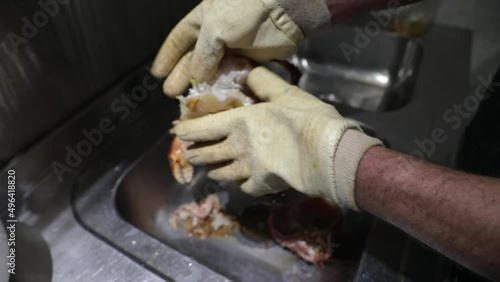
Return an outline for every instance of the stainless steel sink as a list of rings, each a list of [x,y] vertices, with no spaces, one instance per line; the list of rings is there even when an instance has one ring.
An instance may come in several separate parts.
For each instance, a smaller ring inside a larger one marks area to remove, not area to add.
[[[360,44],[357,29],[351,26],[337,26],[322,33],[307,39],[292,60],[304,74],[299,82],[300,87],[324,100],[340,104],[344,104],[357,109],[380,112],[394,110],[402,107],[412,98],[415,79],[422,53],[422,49],[418,41],[388,32],[382,31],[376,37],[369,37],[365,44]]]
[[[336,237],[333,259],[322,267],[310,265],[276,244],[269,238],[257,239],[242,231],[226,238],[211,238],[204,240],[188,236],[181,230],[174,230],[170,223],[173,212],[183,203],[201,199],[210,193],[218,193],[227,212],[239,217],[248,209],[259,205],[268,207],[271,203],[271,197],[253,198],[243,193],[231,183],[217,183],[207,178],[204,169],[196,170],[193,182],[189,185],[178,185],[170,172],[167,154],[173,136],[165,133],[155,144],[139,157],[128,161],[123,161],[113,169],[97,164],[79,177],[73,194],[75,215],[84,227],[110,244],[121,250],[156,274],[166,279],[187,280],[204,278],[203,281],[222,281],[226,280],[245,281],[302,281],[312,279],[316,281],[328,281],[335,279],[342,281],[353,281],[360,268],[358,268],[373,219],[370,215],[363,213],[355,213],[347,210],[343,212],[343,223]],[[178,117],[178,102],[173,99],[161,98],[154,107],[164,113],[161,123],[157,121],[151,125],[165,132],[165,126]],[[305,197],[297,192],[289,191],[284,194],[285,200],[292,202]],[[367,133],[375,134],[370,128],[366,128]]]
[[[19,223],[29,225],[28,233],[37,235],[48,248],[48,253],[40,249],[41,258],[45,260],[39,268],[52,281],[216,281],[240,280],[329,281],[336,279],[360,282],[389,281],[451,281],[457,278],[449,271],[453,263],[425,247],[398,229],[366,214],[345,213],[344,225],[336,240],[340,245],[335,249],[334,260],[321,269],[304,263],[288,252],[269,242],[267,248],[262,241],[253,240],[241,233],[232,238],[201,241],[187,237],[180,231],[171,230],[168,219],[173,209],[180,203],[202,197],[209,191],[219,192],[230,211],[237,214],[253,203],[264,203],[266,198],[252,199],[240,194],[232,185],[214,183],[206,179],[203,171],[198,171],[196,179],[192,186],[182,187],[173,182],[165,159],[170,138],[166,133],[172,120],[178,116],[177,102],[162,95],[160,82],[147,91],[147,98],[132,110],[126,119],[122,119],[122,113],[111,110],[110,105],[143,84],[149,74],[141,66],[32,148],[10,162],[0,173],[5,176],[8,169],[15,169],[18,175]],[[428,160],[450,166],[454,164],[463,131],[449,128],[438,117],[454,103],[460,103],[467,95],[469,60],[471,36],[469,32],[445,27],[434,26],[422,42],[426,52],[422,60],[415,87],[408,87],[409,104],[396,103],[400,109],[370,111],[335,102],[327,96],[324,100],[333,103],[344,116],[360,121],[395,149],[408,154],[415,150],[414,140],[428,138],[434,128],[443,128],[449,137],[445,145],[439,147]],[[68,156],[67,147],[76,148],[83,138],[80,132],[98,127],[103,118],[110,118],[117,127],[70,173],[65,173],[63,182],[52,170],[54,162],[66,163]],[[26,256],[30,255],[37,242],[27,245]],[[3,201],[1,212],[6,215],[7,201]],[[369,52],[378,45],[369,45],[362,53]],[[394,92],[388,91],[384,97],[394,97]],[[47,267],[52,268],[52,273],[46,271]]]
[[[113,185],[116,190],[113,194],[119,216],[132,225],[186,256],[227,278],[240,281],[270,281],[293,280],[298,275],[300,280],[311,279],[315,281],[332,280],[345,281],[354,280],[370,227],[371,217],[366,214],[344,211],[344,223],[335,241],[336,247],[332,260],[323,267],[317,267],[306,263],[290,252],[275,244],[270,238],[257,240],[242,232],[226,238],[211,238],[202,240],[188,236],[181,230],[174,230],[169,222],[173,213],[181,204],[203,198],[209,193],[217,193],[229,213],[239,217],[248,209],[260,205],[271,205],[271,197],[251,198],[229,183],[217,183],[208,179],[203,170],[197,171],[193,183],[187,186],[177,185],[171,174],[167,157],[171,136],[165,135],[161,140]],[[352,57],[350,63],[346,63],[338,44],[354,39],[355,33],[351,27],[337,27],[306,41],[293,60],[304,73],[299,85],[329,103],[342,104],[358,110],[385,111],[401,107],[411,99],[412,87],[420,54],[419,44],[406,38],[386,33],[373,39],[370,46],[358,55]],[[289,191],[286,196],[291,201],[304,196]],[[168,112],[176,112],[176,102],[168,105]]]
[[[192,183],[188,186],[177,185],[171,175],[166,155],[171,139],[167,134],[160,142],[124,175],[116,189],[116,206],[121,216],[133,225],[187,256],[191,257],[200,263],[230,279],[240,281],[293,281],[293,277],[297,275],[318,281],[348,281],[354,279],[372,218],[366,214],[344,211],[344,223],[336,238],[333,259],[322,267],[313,266],[301,260],[290,252],[273,243],[270,238],[261,238],[257,239],[246,232],[240,232],[226,238],[211,238],[204,240],[187,236],[183,230],[174,230],[169,221],[174,211],[183,203],[202,198],[209,193],[217,192],[229,214],[241,216],[244,211],[257,205],[271,205],[271,197],[253,198],[243,193],[234,185],[215,182],[207,179],[203,170],[198,171]],[[290,202],[302,197],[297,193],[289,192],[285,194]]]
[[[153,272],[167,279],[182,280],[200,279],[218,281],[227,279],[239,281],[353,281],[360,272],[360,263],[373,220],[369,214],[343,211],[343,222],[334,242],[333,259],[322,267],[311,265],[276,244],[269,238],[256,239],[241,230],[234,235],[226,238],[211,238],[203,240],[189,236],[182,230],[173,230],[170,221],[173,213],[181,204],[203,198],[209,193],[218,193],[227,212],[240,218],[246,210],[258,205],[269,206],[272,200],[269,196],[253,198],[243,193],[231,183],[217,183],[208,179],[204,170],[196,171],[194,180],[190,185],[184,186],[177,184],[171,175],[167,155],[172,137],[166,133],[152,148],[133,163],[123,163],[105,176],[82,175],[75,191],[75,214],[89,230],[148,267]],[[378,39],[374,39],[373,46],[352,60],[351,64],[343,64],[334,48],[341,41],[354,36],[353,30],[348,27],[334,29],[307,41],[293,59],[304,73],[299,85],[325,101],[336,105],[341,114],[348,116],[351,111],[383,111],[403,106],[411,95],[409,89],[416,66],[418,45],[405,38],[385,34]],[[178,116],[178,104],[176,100],[161,101],[166,116],[165,123],[173,121]],[[285,195],[286,200],[292,202],[306,196],[289,190]],[[363,124],[367,133],[376,135],[375,131]],[[92,179],[100,179],[96,184]],[[93,168],[94,173],[100,169]]]

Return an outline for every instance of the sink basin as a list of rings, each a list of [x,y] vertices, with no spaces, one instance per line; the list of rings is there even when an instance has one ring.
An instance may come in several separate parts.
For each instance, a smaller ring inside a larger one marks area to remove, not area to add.
[[[186,281],[225,281],[229,280],[244,281],[330,281],[334,279],[341,281],[355,281],[374,217],[364,213],[343,211],[343,222],[335,237],[333,258],[322,267],[312,265],[303,261],[291,252],[282,248],[269,238],[258,239],[240,231],[230,237],[201,239],[190,237],[182,230],[173,230],[170,221],[173,213],[181,204],[203,198],[209,193],[217,192],[227,212],[239,217],[249,209],[265,205],[268,209],[270,202],[269,196],[253,198],[243,193],[232,184],[210,181],[203,170],[196,170],[193,182],[186,186],[177,184],[170,171],[167,154],[173,137],[167,133],[155,140],[148,137],[148,141],[138,141],[126,152],[117,147],[106,150],[110,152],[119,151],[120,159],[117,166],[111,168],[108,163],[115,160],[97,162],[80,174],[72,196],[72,205],[76,219],[90,232],[143,266],[153,273],[167,280]],[[149,132],[167,132],[168,124],[178,116],[178,101],[169,99],[158,93],[150,97],[156,101],[147,112],[137,112],[139,116],[147,113],[154,120],[147,122],[148,127],[141,123],[132,123],[129,130],[149,137]],[[301,199],[306,196],[289,190],[284,197],[290,201]],[[145,77],[142,70],[130,80]],[[369,128],[365,128],[366,132],[374,132]],[[134,157],[137,152],[144,152]]]
[[[293,63],[297,65],[303,74],[299,84],[300,87],[326,101],[346,105],[359,110],[382,112],[394,110],[402,107],[411,100],[416,74],[422,54],[421,44],[416,40],[389,32],[382,31],[377,36],[371,37],[366,35],[367,41],[359,40],[361,29],[350,26],[336,26],[305,40],[298,52],[292,58]]]
[[[236,234],[222,238],[199,239],[190,236],[181,229],[175,230],[170,223],[173,213],[181,204],[201,199],[212,193],[217,194],[227,212],[240,218],[256,207],[270,208],[271,196],[253,198],[241,192],[233,183],[218,183],[208,179],[203,169],[196,170],[193,182],[188,185],[177,184],[170,171],[167,155],[173,137],[165,133],[149,150],[138,158],[123,161],[115,169],[94,167],[88,175],[82,174],[73,195],[75,214],[83,226],[154,273],[168,280],[192,281],[201,279],[205,281],[322,281],[359,281],[366,254],[365,246],[373,229],[373,217],[367,214],[344,210],[342,224],[335,236],[333,256],[322,268],[305,262],[289,251],[276,244],[272,239],[252,236],[245,223]],[[303,73],[300,86],[326,102],[334,104],[342,115],[348,116],[353,111],[388,111],[401,107],[411,99],[413,83],[420,55],[419,43],[386,32],[373,39],[369,46],[358,54],[352,56],[350,62],[346,62],[338,45],[354,37],[354,31],[348,27],[336,27],[306,41],[293,59]],[[157,106],[165,115],[164,120],[166,124],[178,116],[178,103],[174,100],[159,100]],[[307,196],[288,190],[283,197],[292,203]],[[367,134],[376,135],[376,131],[368,125],[361,124]],[[375,136],[383,140],[383,136]]]
[[[373,220],[371,215],[344,210],[342,224],[335,236],[333,258],[322,267],[308,264],[289,251],[281,247],[269,238],[256,238],[248,235],[246,226],[232,236],[221,238],[210,238],[203,240],[189,236],[181,229],[174,230],[170,222],[173,213],[181,204],[201,199],[210,193],[217,193],[227,212],[239,217],[252,208],[259,206],[269,207],[271,201],[269,196],[253,198],[241,192],[234,184],[214,182],[207,178],[205,170],[196,170],[193,182],[189,185],[180,185],[176,183],[170,171],[167,154],[173,137],[166,133],[156,144],[140,157],[111,170],[107,167],[92,169],[93,173],[107,172],[105,176],[83,175],[75,191],[75,213],[83,225],[96,235],[143,264],[150,270],[166,279],[189,280],[204,277],[206,281],[223,281],[227,279],[239,281],[353,281],[359,271],[359,267]],[[338,103],[322,96],[321,91],[311,91],[317,79],[331,75],[334,67],[341,68],[342,64],[335,64],[332,56],[324,54],[328,59],[324,67],[331,72],[319,72],[315,69],[323,59],[312,55],[326,51],[312,48],[313,41],[307,41],[296,57],[304,74],[301,81],[301,86],[331,103]],[[170,99],[158,101],[165,116],[165,124],[173,120],[178,116],[178,102]],[[375,73],[384,62],[376,64],[367,60],[355,60],[352,65],[343,66],[353,71],[362,66],[366,76],[370,72]],[[367,80],[354,81],[353,77],[344,78],[344,84],[370,87]],[[306,196],[289,190],[284,197],[289,201],[295,201]],[[391,96],[391,85],[377,85],[382,91],[384,99]],[[343,103],[349,108],[363,110],[368,104],[363,102],[358,104]],[[345,107],[338,107],[339,113],[344,114],[350,112]],[[331,85],[317,85],[338,93]],[[365,132],[375,134],[371,128],[365,126]],[[393,39],[403,43],[404,39]],[[99,178],[97,184],[91,181]],[[317,58],[318,65],[313,65]]]
[[[178,106],[175,100],[165,98],[159,83],[154,89],[148,89],[147,99],[138,105],[124,121],[121,112],[110,111],[110,106],[125,93],[132,93],[150,74],[141,66],[38,144],[8,165],[24,176],[19,219],[34,229],[27,232],[42,235],[48,248],[41,254],[53,254],[48,259],[53,270],[51,279],[55,281],[219,281],[237,280],[250,281],[330,281],[336,279],[361,282],[384,281],[440,281],[456,279],[454,264],[389,224],[364,214],[345,213],[344,224],[339,234],[333,260],[322,269],[308,265],[274,244],[251,239],[244,234],[238,234],[232,238],[199,241],[171,229],[168,221],[174,206],[203,196],[208,191],[218,192],[229,210],[234,213],[248,210],[247,206],[266,199],[250,199],[230,185],[214,183],[206,179],[203,171],[198,171],[194,185],[184,187],[174,183],[166,162],[166,152],[171,138],[164,134],[178,115]],[[470,40],[470,33],[435,25],[423,42],[426,52],[414,91],[414,99],[399,111],[383,112],[349,111],[356,108],[340,104],[336,107],[342,114],[366,124],[396,149],[411,153],[413,141],[428,136],[429,128],[444,127],[437,117],[452,104],[466,97]],[[82,128],[95,128],[105,117],[111,119],[117,129],[106,135],[101,144],[61,182],[50,168],[54,161],[64,162],[68,157],[66,147],[76,148],[82,141]],[[429,159],[435,162],[453,163],[462,131],[449,130],[450,141]],[[413,91],[401,93],[411,96]]]
[[[235,185],[219,183],[207,179],[203,170],[197,171],[191,185],[184,186],[177,184],[171,175],[166,155],[171,140],[171,136],[165,136],[159,143],[126,173],[117,187],[116,196],[116,206],[120,215],[131,224],[183,254],[190,257],[227,278],[239,281],[295,281],[292,277],[297,276],[301,279],[311,279],[315,281],[348,281],[354,279],[372,218],[366,214],[344,211],[344,223],[336,238],[333,259],[323,267],[313,266],[301,260],[290,252],[282,248],[269,239],[257,239],[240,231],[226,238],[211,238],[203,240],[188,236],[182,229],[174,230],[169,222],[174,211],[183,203],[204,197],[209,193],[217,192],[228,213],[239,216],[247,209],[270,202],[270,197],[253,198],[244,194]],[[289,191],[286,196],[291,200],[305,196]]]
[[[169,168],[167,155],[172,136],[166,134],[160,135],[168,130],[169,123],[178,117],[178,104],[176,100],[165,98],[159,87],[150,96],[150,100],[143,110],[136,110],[133,115],[139,119],[130,119],[102,150],[100,154],[92,164],[79,169],[71,196],[71,208],[76,219],[85,230],[117,250],[152,274],[169,281],[347,281],[394,281],[403,279],[402,273],[410,268],[415,273],[427,273],[413,269],[441,268],[434,260],[412,255],[413,245],[405,234],[390,226],[382,228],[380,222],[367,214],[344,211],[342,225],[334,240],[335,246],[332,260],[321,267],[310,265],[269,240],[256,240],[243,231],[227,238],[210,238],[205,240],[189,237],[181,230],[174,230],[169,222],[173,211],[183,203],[199,199],[212,192],[218,193],[228,213],[240,216],[251,207],[269,203],[269,198],[252,198],[240,192],[234,185],[208,180],[203,170],[197,170],[192,185],[182,186],[174,181]],[[419,45],[404,38],[387,34],[383,34],[348,64],[342,64],[338,52],[327,53],[331,46],[311,46],[308,40],[293,59],[301,61],[301,67],[304,73],[300,85],[327,102],[334,104],[342,115],[356,119],[361,111],[369,117],[377,117],[387,114],[378,112],[402,107],[412,96],[413,73],[418,61],[413,56],[419,52]],[[351,76],[343,78],[333,71],[315,71],[313,62],[323,62],[326,70],[343,67],[347,70],[362,69],[373,74],[386,67],[390,83],[386,85],[374,85],[368,81]],[[339,104],[339,91],[333,91],[335,82],[375,88],[380,97],[377,103],[354,103],[354,97],[362,94],[355,92],[345,93],[346,97]],[[380,51],[388,57],[399,49],[401,55],[388,63],[384,60],[363,58],[369,54],[374,55],[370,49],[378,46],[377,41],[391,39],[393,51]],[[399,140],[371,123],[372,119],[360,120],[364,131],[383,140],[388,137],[387,143]],[[125,80],[121,84],[131,88],[144,78],[146,72],[142,69]],[[408,76],[397,76],[409,69],[404,67],[404,50],[412,55],[413,71],[406,72]],[[330,85],[318,84],[318,91],[313,91],[314,79],[329,76]],[[119,96],[125,90],[119,87],[109,94],[109,102]],[[291,199],[304,196],[289,191],[286,196]],[[315,47],[321,56],[315,58],[312,54]],[[371,112],[368,106],[376,104],[378,108]],[[99,103],[98,106],[106,107],[110,103]],[[347,34],[353,34],[348,30],[343,30]],[[320,38],[329,32],[312,39]]]

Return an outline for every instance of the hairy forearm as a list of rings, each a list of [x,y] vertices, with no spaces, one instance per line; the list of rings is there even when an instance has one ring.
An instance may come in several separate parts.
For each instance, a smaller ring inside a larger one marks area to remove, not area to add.
[[[372,10],[389,9],[393,9],[397,7],[416,2],[421,0],[325,0],[325,2],[331,15],[332,23],[339,23],[344,21],[352,17]]]
[[[500,279],[500,180],[463,173],[427,163],[382,147],[375,147],[367,151],[359,165],[356,178],[356,202],[360,208],[395,225],[438,251],[473,270],[495,279]]]

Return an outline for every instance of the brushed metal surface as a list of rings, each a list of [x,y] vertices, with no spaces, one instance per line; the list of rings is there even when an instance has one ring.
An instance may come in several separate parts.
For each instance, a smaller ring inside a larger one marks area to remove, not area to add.
[[[345,104],[351,107],[368,111],[376,111],[381,112],[399,109],[410,101],[414,93],[413,88],[422,54],[421,44],[416,40],[394,34],[386,31],[382,31],[374,37],[369,39],[365,47],[361,48],[356,43],[357,35],[351,26],[336,26],[321,33],[306,39],[297,53],[291,58],[303,73],[299,86],[309,92],[325,100]],[[356,52],[349,48],[356,48]]]
[[[0,148],[0,166],[68,118],[73,113],[154,55],[171,28],[199,1],[177,1],[147,0],[143,1],[55,0],[38,0],[0,1]]]
[[[74,185],[87,170],[95,168],[103,172],[113,171],[114,167],[122,163],[131,163],[158,140],[169,127],[169,123],[165,121],[165,105],[169,100],[162,92],[160,82],[149,81],[153,87],[147,93],[146,99],[142,101],[124,117],[122,112],[112,112],[111,105],[116,101],[120,101],[122,94],[129,95],[134,87],[143,85],[144,78],[151,78],[143,66],[129,75],[85,109],[69,120],[24,156],[15,159],[6,166],[16,171],[17,179],[16,196],[16,215],[19,223],[32,227],[28,233],[43,239],[34,245],[49,245],[49,257],[43,258],[52,264],[52,270],[46,272],[49,281],[60,282],[77,281],[165,281],[166,278],[149,271],[135,259],[121,252],[86,229],[79,223],[71,205]],[[92,152],[59,178],[52,166],[55,161],[65,165],[68,154],[67,147],[75,148],[87,138],[81,134],[83,129],[91,130],[97,128],[103,119],[110,119],[116,127],[114,131],[104,136],[102,142],[93,148]],[[37,269],[37,256],[27,254],[21,262],[25,266],[24,271],[29,278]],[[5,221],[7,200],[6,193],[6,182],[1,182],[0,187],[1,218]],[[1,173],[6,180],[7,169]]]

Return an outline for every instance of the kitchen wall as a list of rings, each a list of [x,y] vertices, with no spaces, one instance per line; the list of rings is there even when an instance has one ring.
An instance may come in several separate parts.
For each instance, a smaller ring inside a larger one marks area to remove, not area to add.
[[[199,1],[195,0],[105,0],[17,0],[15,1],[0,1],[0,166],[41,138],[69,118],[72,114],[119,80],[123,76],[152,58],[171,28]]]

